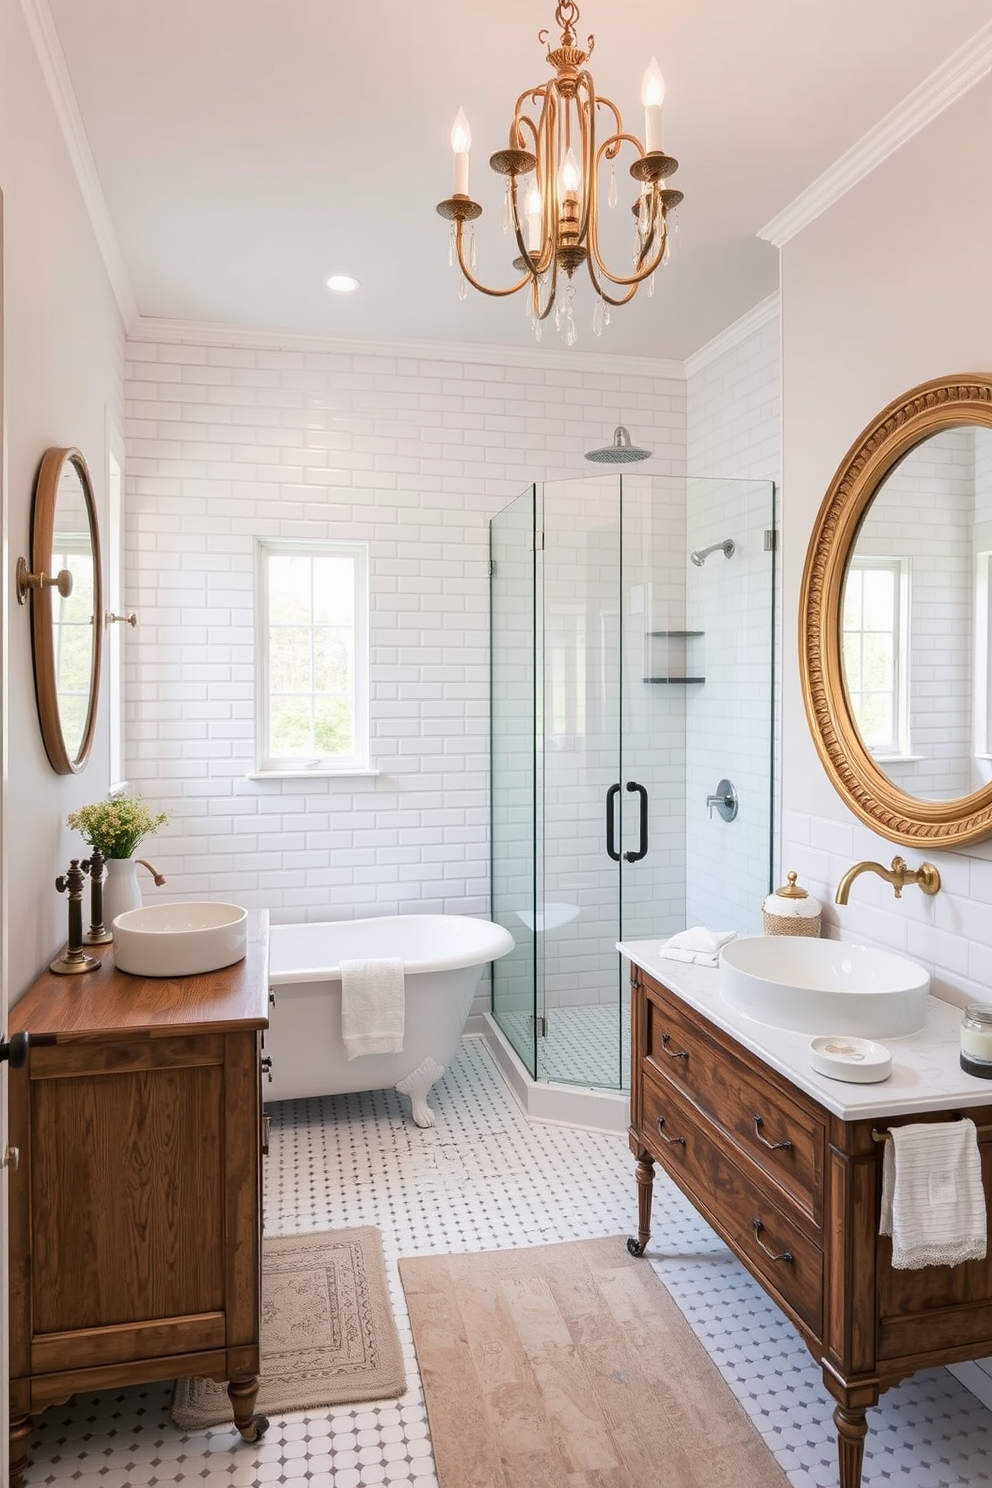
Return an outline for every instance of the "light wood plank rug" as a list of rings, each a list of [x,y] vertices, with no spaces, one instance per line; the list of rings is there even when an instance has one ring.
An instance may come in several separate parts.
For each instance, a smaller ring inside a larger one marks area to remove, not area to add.
[[[403,1259],[400,1265],[425,1392],[437,1470],[442,1488],[788,1488],[788,1480],[647,1260],[628,1256],[623,1237],[614,1237],[497,1252]]]
[[[374,1226],[355,1228],[264,1238],[263,1245],[260,1389],[256,1408],[262,1415],[278,1415],[314,1407],[399,1397],[406,1387],[402,1350],[389,1301],[380,1234]],[[203,1379],[177,1380],[172,1410],[173,1423],[190,1432],[233,1420],[225,1384]]]

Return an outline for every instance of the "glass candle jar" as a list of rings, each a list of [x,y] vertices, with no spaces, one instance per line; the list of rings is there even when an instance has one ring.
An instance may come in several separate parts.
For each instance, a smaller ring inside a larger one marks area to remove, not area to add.
[[[972,1004],[967,1007],[961,1026],[960,1041],[961,1045],[960,1062],[962,1069],[972,1074],[992,1079],[992,1004]]]

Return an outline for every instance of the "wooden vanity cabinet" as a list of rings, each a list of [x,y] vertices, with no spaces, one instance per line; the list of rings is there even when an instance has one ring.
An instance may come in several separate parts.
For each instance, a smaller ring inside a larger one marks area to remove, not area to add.
[[[632,1253],[642,1255],[650,1237],[654,1166],[657,1161],[796,1327],[822,1369],[826,1385],[836,1401],[840,1488],[860,1488],[867,1412],[883,1390],[919,1369],[992,1355],[992,1257],[952,1267],[895,1270],[891,1264],[891,1241],[879,1233],[883,1130],[903,1121],[950,1120],[965,1113],[977,1124],[986,1194],[992,1192],[992,1105],[873,1120],[845,1121],[826,1109],[640,967],[632,966],[632,1050],[630,1147],[637,1161],[638,1236],[627,1243]]]
[[[267,1021],[267,926],[259,916],[244,961],[222,971],[170,981],[129,976],[114,969],[112,947],[100,948],[101,970],[68,977],[45,973],[11,1012],[10,1030],[30,1033],[29,1060],[9,1080],[10,1141],[20,1154],[9,1184],[11,1481],[18,1484],[26,1464],[32,1414],[81,1392],[196,1375],[227,1381],[234,1421],[246,1440],[256,1439],[265,1422],[254,1416],[259,1364],[261,1241],[261,1036]]]

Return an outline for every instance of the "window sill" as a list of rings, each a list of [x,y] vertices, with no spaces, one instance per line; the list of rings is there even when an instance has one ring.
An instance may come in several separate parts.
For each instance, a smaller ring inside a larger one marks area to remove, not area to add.
[[[334,770],[328,769],[293,769],[261,770],[248,773],[245,778],[258,781],[282,779],[297,779],[316,778],[325,779],[367,777],[375,777],[381,773],[378,769],[369,767],[363,768],[358,766]]]
[[[878,763],[892,763],[915,762],[923,761],[926,757],[925,756],[897,753],[881,753],[877,754],[871,754],[871,758]]]

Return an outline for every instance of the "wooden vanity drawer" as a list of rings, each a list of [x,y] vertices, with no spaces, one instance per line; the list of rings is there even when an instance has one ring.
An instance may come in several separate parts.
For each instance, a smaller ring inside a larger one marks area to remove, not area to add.
[[[756,1275],[779,1304],[819,1337],[822,1324],[823,1296],[823,1257],[821,1249],[782,1208],[781,1201],[770,1184],[738,1165],[690,1102],[682,1100],[672,1085],[645,1074],[643,1081],[641,1137],[650,1152],[683,1189],[721,1237]]]
[[[826,1135],[824,1122],[815,1112],[772,1083],[766,1067],[760,1075],[749,1068],[737,1054],[695,1025],[653,982],[646,985],[646,1010],[645,1075],[668,1082],[685,1094],[819,1227],[822,1223],[823,1176]]]

